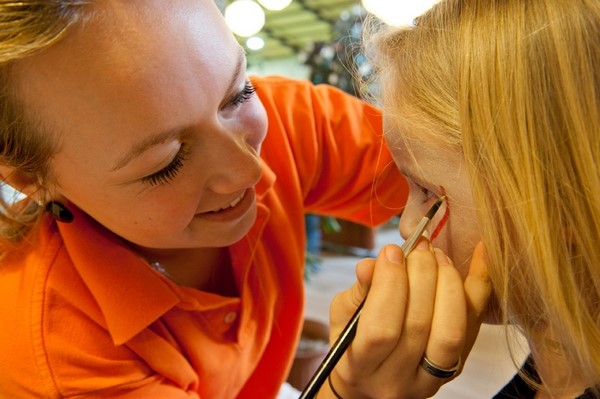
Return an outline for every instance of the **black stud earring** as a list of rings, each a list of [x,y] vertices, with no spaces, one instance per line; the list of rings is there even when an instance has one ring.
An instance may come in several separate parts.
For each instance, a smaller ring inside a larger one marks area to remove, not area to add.
[[[72,222],[74,217],[72,213],[61,203],[57,201],[49,201],[46,205],[45,210],[51,215],[59,222],[68,223]]]

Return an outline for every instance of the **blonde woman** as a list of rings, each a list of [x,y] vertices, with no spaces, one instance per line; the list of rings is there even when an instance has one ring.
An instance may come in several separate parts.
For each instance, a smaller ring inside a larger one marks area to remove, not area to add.
[[[333,88],[279,77],[247,77],[245,55],[212,0],[29,0],[0,2],[0,175],[4,187],[12,186],[26,197],[3,198],[0,216],[0,398],[276,398],[292,364],[303,320],[304,213],[327,214],[374,226],[397,214],[406,201],[406,183],[394,167],[381,137],[381,111]],[[360,294],[337,302],[332,309],[331,331],[337,333],[370,287],[364,318],[344,367],[363,374],[369,397],[391,388],[422,397],[438,380],[419,368],[420,383],[407,385],[391,377],[406,360],[406,347],[417,349],[409,354],[418,360],[429,340],[429,354],[435,361],[443,334],[402,334],[402,323],[408,314],[407,330],[414,331],[430,317],[417,312],[420,300],[430,301],[429,292],[406,303],[406,295],[390,288],[389,281],[406,279],[405,263],[411,265],[414,286],[423,287],[420,271],[437,277],[435,254],[426,246],[406,260],[396,245],[381,253],[392,260],[376,270],[361,268]],[[461,308],[458,324],[467,325],[462,282],[452,267],[440,274],[444,292],[459,292],[441,305],[443,309]],[[319,398],[334,398],[334,392],[325,384]],[[482,278],[483,294],[475,301],[484,307],[486,281]],[[466,329],[460,329],[457,339],[466,339]]]
[[[385,136],[398,166],[410,183],[410,196],[400,224],[403,235],[408,234],[429,204],[442,194],[447,195],[448,219],[434,243],[446,252],[463,275],[467,273],[470,255],[479,240],[484,244],[496,307],[488,312],[488,321],[516,325],[525,334],[532,354],[520,372],[496,398],[597,398],[600,384],[600,119],[600,2],[596,0],[449,0],[440,2],[408,28],[391,28],[373,36],[367,44],[377,64],[386,126]]]

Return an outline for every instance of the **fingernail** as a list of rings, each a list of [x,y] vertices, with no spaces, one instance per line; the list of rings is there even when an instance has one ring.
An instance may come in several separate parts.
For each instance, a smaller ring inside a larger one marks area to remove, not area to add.
[[[386,246],[385,249],[385,253],[386,257],[391,263],[400,264],[402,263],[403,259],[403,254],[401,250],[396,246]]]
[[[425,250],[429,251],[430,249],[430,245],[428,239],[425,237],[421,237],[418,242],[416,246],[416,249],[421,250]]]
[[[448,258],[441,249],[437,248],[434,248],[434,254],[438,265],[448,264],[450,263]]]

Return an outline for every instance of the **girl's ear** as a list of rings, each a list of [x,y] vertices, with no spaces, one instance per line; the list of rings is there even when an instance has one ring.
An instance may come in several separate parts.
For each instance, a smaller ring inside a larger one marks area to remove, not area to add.
[[[2,194],[5,199],[14,198],[17,202],[25,197],[30,197],[38,202],[42,198],[36,198],[39,193],[39,184],[37,179],[18,171],[11,167],[0,164],[0,179]]]

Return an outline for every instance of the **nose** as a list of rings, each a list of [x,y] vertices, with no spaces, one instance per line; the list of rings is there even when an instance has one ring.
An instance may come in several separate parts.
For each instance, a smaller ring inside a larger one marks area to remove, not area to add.
[[[407,239],[414,231],[418,224],[421,220],[423,218],[423,214],[420,213],[420,207],[416,205],[414,200],[411,200],[410,195],[400,217],[399,226],[399,233],[403,239]]]
[[[254,147],[252,143],[245,140],[243,135],[239,135],[227,133],[225,134],[220,134],[219,143],[211,155],[208,164],[211,169],[210,177],[207,183],[209,189],[218,193],[225,194],[239,191],[254,186],[259,180],[262,174],[262,162],[260,158],[258,149]]]

